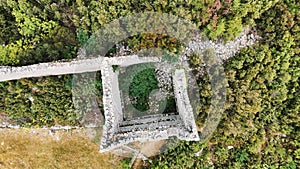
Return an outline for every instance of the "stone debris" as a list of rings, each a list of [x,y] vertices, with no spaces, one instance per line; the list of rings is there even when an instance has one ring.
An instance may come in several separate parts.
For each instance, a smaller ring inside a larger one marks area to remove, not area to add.
[[[34,101],[34,99],[31,95],[30,97],[27,98],[32,102]]]
[[[228,150],[235,148],[232,146],[228,146],[228,148],[227,146]]]
[[[173,68],[173,66],[170,67],[170,64],[167,64],[163,62],[162,63],[156,64],[155,69],[156,77],[158,81],[158,86],[161,90],[162,93],[168,97],[172,97],[174,94],[174,93],[170,91],[173,91],[171,71]]]
[[[253,45],[257,40],[262,39],[258,35],[250,33],[252,31],[250,28],[246,28],[240,35],[233,40],[231,41],[226,42],[226,44],[220,42],[208,40],[204,40],[203,38],[196,38],[190,42],[184,53],[185,54],[180,57],[184,60],[187,59],[188,55],[192,52],[199,52],[201,55],[205,50],[209,49],[212,49],[219,62],[221,63],[224,61],[237,54],[240,50],[242,48]]]
[[[196,153],[193,154],[196,156],[200,156],[202,153],[204,148],[200,148],[202,149]]]

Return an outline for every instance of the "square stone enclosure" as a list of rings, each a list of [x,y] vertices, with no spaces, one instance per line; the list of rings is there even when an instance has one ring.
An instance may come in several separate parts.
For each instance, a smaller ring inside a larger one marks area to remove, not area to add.
[[[178,111],[176,110],[176,106],[173,87],[172,86],[172,82],[170,70],[162,69],[163,64],[157,63],[141,63],[143,64],[138,64],[126,66],[118,66],[117,68],[119,72],[118,78],[119,82],[119,88],[121,96],[123,116],[123,121],[128,120],[140,118],[147,116],[162,114],[166,115],[177,114],[178,116]]]
[[[174,92],[178,114],[160,114],[148,115],[141,117],[129,119],[124,121],[123,115],[122,102],[118,78],[119,72],[113,70],[113,65],[126,66],[143,63],[156,62],[160,62],[160,59],[156,57],[138,57],[136,54],[131,56],[110,58],[104,58],[101,70],[103,87],[103,100],[105,120],[100,148],[100,152],[106,152],[130,143],[138,141],[140,142],[155,141],[166,139],[172,136],[174,136],[181,140],[194,141],[198,141],[199,138],[196,126],[192,107],[188,96],[187,87],[187,81],[184,68],[179,68],[175,69],[172,75]]]

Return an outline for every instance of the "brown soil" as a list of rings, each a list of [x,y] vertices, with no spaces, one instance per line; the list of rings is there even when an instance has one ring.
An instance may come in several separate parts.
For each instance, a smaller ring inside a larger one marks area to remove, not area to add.
[[[140,152],[148,157],[150,157],[158,154],[160,149],[165,143],[165,141],[163,140],[159,140],[161,141],[155,141],[144,143],[142,147],[141,148]]]
[[[141,169],[143,166],[143,160],[141,158],[137,158],[135,161],[133,167],[132,165],[132,169]]]

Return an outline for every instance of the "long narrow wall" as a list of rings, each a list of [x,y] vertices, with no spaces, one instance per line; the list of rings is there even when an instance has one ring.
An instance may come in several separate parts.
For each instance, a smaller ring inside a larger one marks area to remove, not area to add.
[[[16,67],[10,67],[6,66],[4,67],[0,67],[0,82],[3,81],[14,80],[23,78],[36,77],[55,75],[70,74],[80,73],[87,72],[94,72],[100,70],[103,57],[98,58],[79,60],[75,60],[68,62],[52,62],[36,64],[28,66]]]
[[[23,78],[37,77],[54,75],[71,74],[81,73],[88,72],[95,72],[101,70],[102,64],[104,57],[98,57],[96,58],[85,59],[79,60],[73,60],[68,62],[64,61],[53,62],[43,63],[26,66],[16,67],[4,66],[0,66],[0,82],[2,81],[15,80]],[[155,62],[159,60],[158,58],[152,57],[141,58],[136,55],[131,55],[129,56],[124,56],[109,58],[110,65],[125,65],[142,63],[151,62]]]
[[[100,150],[112,144],[112,138],[116,131],[117,133],[117,127],[115,121],[116,118],[114,114],[113,102],[112,95],[112,91],[113,89],[111,83],[112,85],[113,80],[111,76],[111,72],[113,72],[112,66],[108,64],[110,63],[105,59],[102,66],[101,71],[102,76],[103,92],[103,101],[105,120],[105,124],[103,127],[103,133],[101,141]]]
[[[187,91],[187,80],[186,78],[184,69],[176,69],[174,74],[173,77],[174,94],[176,99],[176,103],[178,111],[179,114],[183,122],[186,129],[192,133],[199,139],[198,137],[198,133],[197,133],[195,121],[192,107],[190,103],[190,102]]]

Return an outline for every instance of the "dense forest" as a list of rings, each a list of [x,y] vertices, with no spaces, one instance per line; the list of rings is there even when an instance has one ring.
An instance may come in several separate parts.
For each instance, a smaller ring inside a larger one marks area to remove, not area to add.
[[[272,168],[295,169],[300,166],[300,60],[300,2],[295,0],[258,0],[252,1],[230,0],[176,0],[172,1],[162,0],[122,0],[118,1],[110,0],[95,1],[91,0],[6,0],[0,2],[0,66],[19,66],[52,61],[75,58],[79,49],[94,32],[110,21],[133,13],[149,11],[173,14],[191,21],[212,40],[221,40],[225,42],[238,36],[245,27],[255,27],[256,32],[261,38],[257,43],[250,47],[244,48],[236,55],[223,63],[228,83],[226,109],[216,131],[204,142],[190,142],[182,141],[179,145],[152,159],[152,163],[143,167],[148,168]],[[17,124],[26,126],[79,125],[78,113],[73,104],[71,83],[72,75],[22,79],[0,83],[0,113],[4,113]],[[128,38],[126,42],[133,50],[156,47],[166,48],[175,53],[182,49],[176,40],[161,35],[143,34]],[[196,123],[200,129],[203,124],[210,105],[211,94],[208,74],[198,78],[201,100],[199,115]],[[200,66],[199,59],[191,59],[191,66]],[[101,97],[101,83],[96,93]],[[151,77],[153,72],[143,74]],[[202,150],[199,156],[193,154]]]

